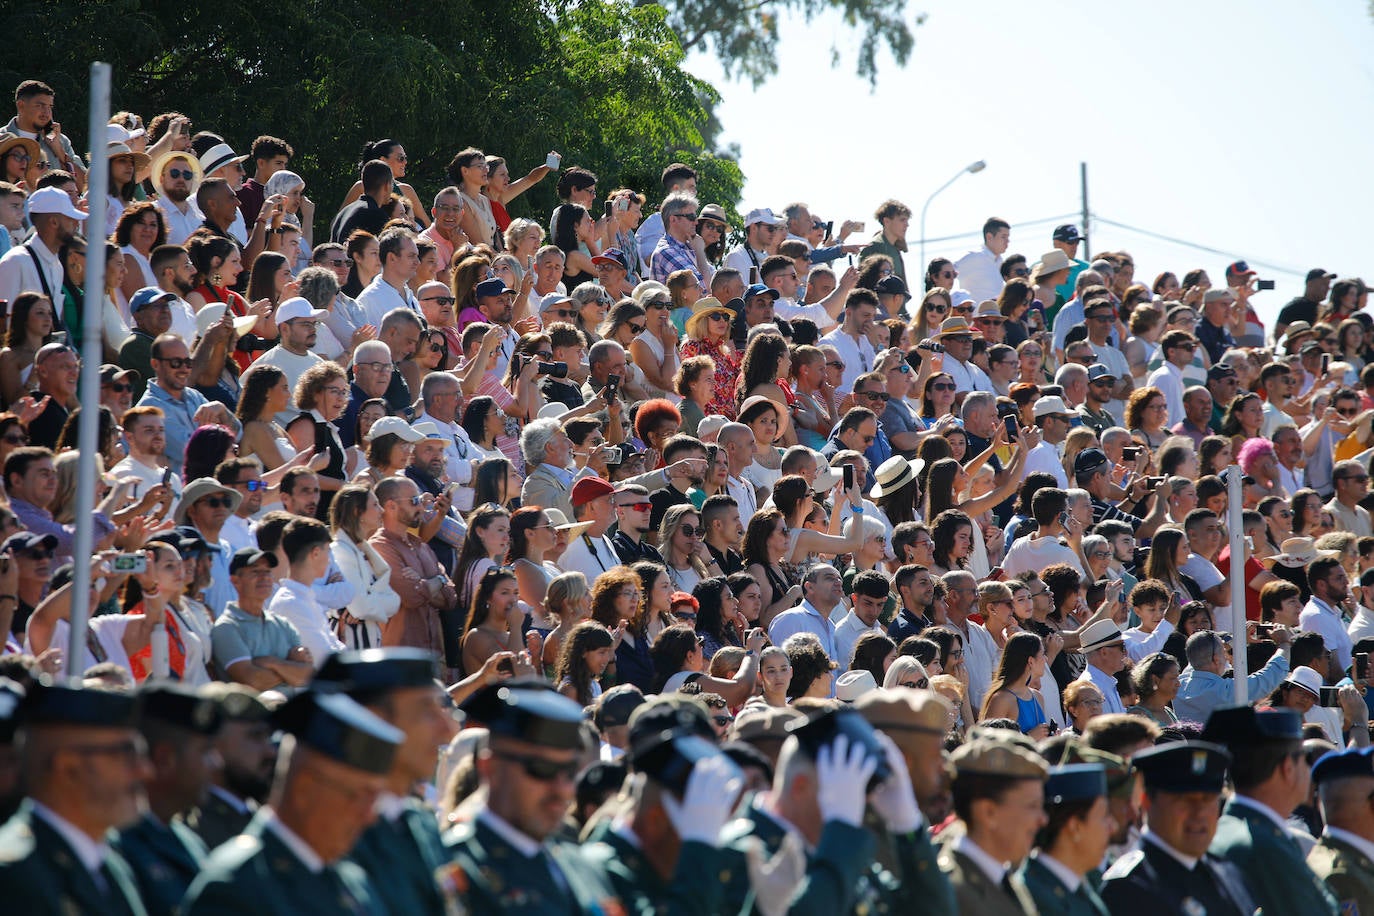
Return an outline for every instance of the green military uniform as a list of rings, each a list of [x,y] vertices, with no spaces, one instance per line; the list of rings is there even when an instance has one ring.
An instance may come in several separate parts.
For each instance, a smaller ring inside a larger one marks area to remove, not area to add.
[[[968,842],[966,837],[944,845],[938,856],[939,867],[948,879],[953,890],[959,913],[983,916],[1037,916],[1038,910],[1029,890],[1017,874],[1008,870],[1000,885],[993,882],[978,864],[959,851],[960,842]]]
[[[367,873],[377,887],[385,889],[380,903],[392,914],[441,913],[443,904],[435,878],[436,870],[447,861],[435,816],[412,800],[406,800],[398,816],[390,819],[384,814],[364,833],[348,857]]]
[[[459,825],[443,836],[450,862],[438,870],[438,882],[448,901],[462,914],[518,913],[524,916],[579,913],[613,915],[624,911],[598,872],[575,847],[545,842],[533,856],[527,856],[487,823],[490,812],[483,812],[474,823]]]
[[[199,837],[185,825],[174,820],[164,826],[152,813],[146,813],[135,824],[118,832],[114,844],[133,870],[143,901],[150,915],[171,914],[205,863],[209,852]]]
[[[663,880],[638,847],[615,830],[610,830],[602,841],[585,848],[587,859],[603,871],[627,913],[637,916],[696,916],[720,912],[724,887],[731,875],[724,868],[725,854],[716,848],[696,841],[682,843],[672,881]]]
[[[251,802],[244,803],[245,807],[241,809],[233,804],[222,794],[222,790],[211,787],[205,802],[191,813],[186,820],[187,825],[198,835],[208,850],[212,850],[241,833],[246,829],[257,807]]]
[[[1343,916],[1354,916],[1374,914],[1374,860],[1352,844],[1328,834],[1323,835],[1307,857],[1307,863],[1317,878],[1324,882],[1336,898]]]
[[[296,916],[300,914],[368,914],[383,916],[386,912],[376,891],[360,867],[344,859],[315,871],[299,858],[267,824],[273,816],[270,808],[262,809],[243,834],[214,851],[182,903],[181,912],[189,916],[239,915],[250,912],[257,916]]]
[[[1086,878],[1081,881],[1077,889],[1070,891],[1058,876],[1033,855],[1024,862],[1019,872],[1020,877],[1042,916],[1110,916],[1105,904]]]
[[[107,852],[98,879],[85,867],[67,841],[26,801],[15,815],[0,830],[0,899],[6,912],[31,916],[83,914],[142,916],[146,913],[132,872],[126,862],[114,851]]]

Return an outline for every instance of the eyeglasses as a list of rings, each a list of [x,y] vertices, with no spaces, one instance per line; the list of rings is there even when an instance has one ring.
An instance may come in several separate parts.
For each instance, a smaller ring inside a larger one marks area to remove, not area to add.
[[[683,524],[679,529],[682,534],[689,538],[696,538],[705,536],[704,526],[693,526],[689,524]]]
[[[9,155],[17,160],[27,162],[32,160],[29,154],[21,149],[15,149],[10,152]]]
[[[1361,482],[1366,482],[1370,479],[1368,474],[1363,475],[1345,475],[1340,477],[1336,477],[1335,480],[1339,481],[1344,480],[1351,480]]]
[[[232,506],[232,499],[226,496],[222,497],[218,496],[211,496],[203,498],[202,504],[209,508],[228,508]]]
[[[323,389],[324,392],[333,395],[341,397],[346,397],[349,393],[348,389],[335,386],[330,386]]]
[[[652,504],[646,500],[641,502],[627,503],[617,504],[617,508],[624,508],[642,512],[646,512],[651,510]]]
[[[116,393],[126,393],[132,391],[132,385],[125,383],[110,383],[109,388]]]
[[[171,370],[179,370],[185,368],[189,368],[192,364],[191,358],[165,358],[151,357],[161,363],[165,363]]]
[[[355,368],[367,368],[376,371],[380,371],[384,370],[389,371],[392,369],[392,364],[387,362],[377,361],[371,362],[354,362]]]
[[[244,488],[249,492],[256,492],[266,489],[267,485],[263,480],[250,480],[236,483],[235,486]]]
[[[574,779],[580,768],[580,761],[575,759],[566,762],[554,761],[538,757],[512,754],[508,752],[499,752],[495,755],[519,765],[527,777],[543,782],[550,782],[562,777]]]
[[[952,660],[962,660],[964,653],[962,649],[953,650],[948,654],[948,658]]]
[[[1105,559],[1111,557],[1111,551],[1093,551],[1090,555],[1090,559]]]
[[[354,262],[352,258],[330,258],[321,262],[322,265],[332,267],[351,267]]]
[[[843,371],[846,367],[845,363],[838,361],[827,361],[826,364],[828,367],[837,369]]]
[[[434,210],[439,213],[450,214],[458,214],[462,212],[463,207],[460,205],[439,205],[434,207]]]
[[[423,302],[437,302],[441,306],[450,306],[456,303],[456,299],[454,297],[446,296],[431,296],[420,299]]]
[[[22,433],[17,434],[7,434],[3,437],[3,441],[8,444],[15,445],[27,445],[30,441],[29,437]]]

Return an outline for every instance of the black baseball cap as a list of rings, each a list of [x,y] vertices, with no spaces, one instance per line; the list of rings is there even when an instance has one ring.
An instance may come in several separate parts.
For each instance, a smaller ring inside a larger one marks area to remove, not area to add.
[[[1082,241],[1084,237],[1080,233],[1076,225],[1072,224],[1063,224],[1054,229],[1052,237],[1054,241],[1071,242],[1077,242]]]

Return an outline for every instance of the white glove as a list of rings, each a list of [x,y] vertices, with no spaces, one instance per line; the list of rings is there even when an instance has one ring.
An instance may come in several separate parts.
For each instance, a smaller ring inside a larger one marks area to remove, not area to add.
[[[905,759],[900,750],[889,736],[879,730],[877,736],[885,751],[891,774],[872,794],[872,803],[891,833],[913,833],[922,825],[922,816],[916,801]]]
[[[748,876],[755,896],[754,905],[763,916],[784,916],[789,910],[792,898],[805,878],[807,862],[802,839],[795,830],[788,830],[778,851],[771,859],[765,859],[763,842],[756,837],[747,838],[745,849]]]
[[[742,771],[725,755],[721,754],[700,761],[694,767],[680,802],[669,792],[662,793],[662,804],[679,837],[684,842],[694,840],[714,847],[718,844],[720,832],[730,819],[744,784]]]
[[[857,827],[861,825],[866,801],[866,786],[878,763],[871,759],[863,746],[858,744],[852,745],[846,735],[839,735],[832,744],[821,749],[817,756],[816,765],[818,789],[818,806],[824,820],[835,820]]]

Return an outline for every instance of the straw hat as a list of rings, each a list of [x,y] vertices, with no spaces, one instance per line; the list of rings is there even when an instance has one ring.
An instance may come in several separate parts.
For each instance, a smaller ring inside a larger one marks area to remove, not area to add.
[[[119,157],[133,157],[136,176],[147,175],[151,164],[151,158],[145,153],[132,151],[125,143],[107,143],[107,159],[112,160]]]
[[[1260,560],[1262,564],[1270,565],[1277,563],[1288,568],[1304,568],[1320,558],[1339,557],[1338,551],[1320,550],[1316,548],[1314,539],[1309,537],[1295,537],[1283,540],[1280,553]]]
[[[544,513],[554,530],[565,533],[569,541],[581,535],[591,527],[593,521],[577,522],[570,522],[562,511],[557,508],[544,508]]]
[[[938,339],[943,337],[960,335],[974,337],[982,337],[981,331],[975,328],[961,315],[945,319],[941,324],[940,331],[933,336]]]
[[[194,196],[204,178],[204,173],[200,161],[192,152],[172,150],[159,155],[151,164],[150,179],[157,190],[162,193],[161,177],[167,165],[177,159],[181,159],[194,176],[189,187],[190,196]]]
[[[917,459],[914,463],[900,455],[894,455],[882,463],[875,472],[876,483],[868,495],[874,499],[893,493],[916,477],[924,465],[923,460]]]
[[[29,164],[24,175],[31,191],[37,180],[42,174],[42,164],[41,151],[37,142],[31,139],[9,134],[0,134],[0,161],[15,147],[23,147],[29,156]]]
[[[197,337],[204,337],[213,326],[219,323],[226,309],[226,305],[219,303],[210,303],[203,307],[196,315]],[[257,323],[259,319],[253,315],[233,317],[233,324],[235,336],[241,336],[249,332]]]
[[[706,333],[705,322],[711,314],[724,314],[728,320],[732,320],[735,314],[728,309],[716,298],[708,296],[700,299],[693,305],[692,312],[685,321],[685,329],[689,337],[703,339]]]

